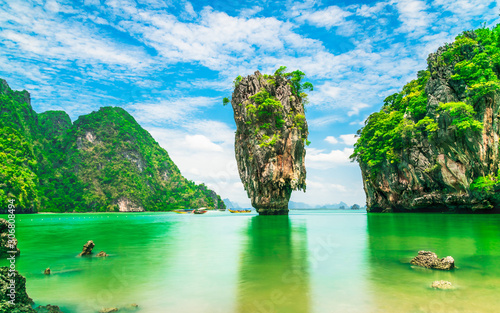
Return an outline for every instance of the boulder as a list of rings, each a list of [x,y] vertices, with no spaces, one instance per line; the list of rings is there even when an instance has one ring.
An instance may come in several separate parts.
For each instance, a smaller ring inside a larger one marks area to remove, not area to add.
[[[45,269],[44,274],[46,275],[50,275],[51,273],[51,272],[50,268],[46,268],[48,269]]]
[[[92,249],[93,249],[95,245],[92,240],[89,240],[83,247],[83,249],[81,253],[80,252],[79,256],[89,255],[92,254]]]
[[[0,258],[6,258],[12,255],[12,254],[19,255],[20,255],[20,251],[17,247],[18,242],[16,238],[9,238],[9,229],[10,224],[7,220],[3,219],[0,219]],[[16,251],[13,254],[12,251]]]
[[[108,254],[103,251],[101,251],[95,256],[100,257],[105,257],[110,256]]]
[[[35,309],[37,313],[64,313],[63,310],[62,312],[58,306],[47,304],[49,305],[43,306],[39,306]]]
[[[442,280],[438,281],[434,281],[431,286],[432,288],[436,289],[440,289],[445,290],[454,289],[454,288],[451,282]]]
[[[114,307],[112,308],[104,308],[99,311],[99,313],[106,313],[117,312],[118,310],[119,309]]]
[[[414,265],[427,268],[443,270],[450,270],[455,268],[454,259],[450,256],[444,257],[446,258],[439,259],[435,253],[430,251],[419,251],[417,256],[413,258],[410,262],[413,266]]]
[[[34,302],[28,295],[26,291],[26,279],[22,276],[15,270],[11,271],[9,267],[0,267],[0,312],[19,312],[36,313],[36,311],[31,307]],[[11,293],[12,295],[15,290],[15,305],[10,304],[8,300],[11,300]],[[14,280],[14,283],[12,285],[10,280]],[[12,272],[13,276],[9,277]],[[14,289],[9,287],[14,286]]]

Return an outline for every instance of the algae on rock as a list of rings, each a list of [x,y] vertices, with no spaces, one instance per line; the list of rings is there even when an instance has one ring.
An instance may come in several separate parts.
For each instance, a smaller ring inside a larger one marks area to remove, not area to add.
[[[231,101],[237,128],[235,139],[235,151],[240,177],[251,201],[260,215],[288,214],[288,202],[293,190],[306,190],[305,147],[307,143],[308,128],[304,112],[304,104],[307,98],[304,89],[312,89],[312,85],[308,83],[301,83],[304,73],[297,71],[290,73],[284,73],[285,67],[281,67],[274,75],[263,75],[258,71],[246,77],[239,76],[234,82],[235,86]],[[224,104],[229,103],[229,99],[225,98]]]

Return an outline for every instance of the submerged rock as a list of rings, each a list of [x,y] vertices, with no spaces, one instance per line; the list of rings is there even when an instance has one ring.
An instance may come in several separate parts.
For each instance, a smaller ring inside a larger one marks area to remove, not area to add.
[[[35,309],[37,313],[64,313],[58,306],[47,304],[49,305],[43,306],[39,306]]]
[[[48,268],[44,270],[44,274],[46,275],[50,275],[51,273],[51,272],[50,268]]]
[[[119,309],[114,307],[112,308],[104,308],[99,311],[99,313],[108,313],[117,312],[118,310]]]
[[[304,113],[304,99],[306,95],[300,92],[290,80],[287,74],[277,72],[273,75],[263,75],[258,71],[251,75],[237,78],[231,102],[237,127],[235,139],[235,152],[240,177],[250,199],[259,214],[288,214],[288,203],[293,190],[306,190],[305,148],[308,134],[308,128]]]
[[[93,249],[95,245],[92,240],[89,240],[83,247],[83,249],[79,256],[88,255],[92,254],[92,249]]]
[[[103,251],[101,251],[95,256],[100,257],[105,257],[110,256],[108,254]]]
[[[440,289],[445,290],[454,289],[454,288],[451,282],[442,280],[438,281],[434,281],[431,286],[432,288],[436,289]]]
[[[417,256],[409,262],[413,265],[424,267],[427,268],[443,270],[450,270],[455,268],[454,259],[450,256],[444,257],[446,258],[439,259],[435,253],[430,251],[419,251]]]
[[[7,258],[13,254],[20,255],[20,251],[17,247],[18,242],[16,238],[9,238],[9,229],[12,227],[8,221],[4,219],[0,219],[0,258]],[[14,251],[16,253],[11,253]]]

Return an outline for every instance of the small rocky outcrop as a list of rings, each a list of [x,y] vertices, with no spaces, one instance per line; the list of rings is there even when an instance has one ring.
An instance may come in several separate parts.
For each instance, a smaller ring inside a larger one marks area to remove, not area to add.
[[[3,219],[0,219],[0,258],[6,258],[14,254],[17,256],[20,255],[20,251],[17,247],[18,242],[16,238],[10,238],[9,235],[10,224],[7,220]],[[12,251],[14,251],[17,253],[12,253]]]
[[[35,310],[31,307],[34,302],[28,295],[26,291],[26,279],[15,270],[11,271],[9,267],[0,267],[0,312],[24,312],[35,313]],[[14,304],[8,302],[15,299]],[[14,274],[13,276],[9,276],[10,272]],[[10,282],[14,279],[14,283]]]
[[[51,273],[51,272],[50,268],[48,268],[44,270],[44,275],[50,275]]]
[[[304,113],[304,95],[297,91],[287,76],[277,72],[273,75],[263,75],[258,71],[253,74],[243,78],[239,76],[236,80],[231,102],[237,127],[235,139],[235,151],[240,178],[248,195],[259,214],[287,214],[289,199],[293,190],[306,190],[306,171],[304,163],[305,155],[305,146],[308,134],[308,128]]]
[[[114,307],[112,308],[104,308],[99,311],[99,313],[107,313],[118,312],[119,310],[120,309]]]
[[[419,251],[417,256],[413,258],[410,262],[413,266],[414,265],[427,268],[442,270],[450,270],[455,268],[455,263],[453,257],[449,256],[439,259],[435,253],[430,251]]]
[[[451,282],[442,280],[438,281],[434,281],[431,286],[431,288],[445,290],[455,289],[454,288]]]
[[[109,256],[108,254],[103,251],[101,251],[95,256],[98,257],[105,257]]]
[[[93,249],[95,245],[93,241],[91,240],[89,240],[83,247],[83,249],[81,253],[77,256],[83,256],[92,254],[92,249]]]
[[[47,304],[49,305],[43,306],[39,306],[35,309],[37,313],[64,313],[58,306]]]

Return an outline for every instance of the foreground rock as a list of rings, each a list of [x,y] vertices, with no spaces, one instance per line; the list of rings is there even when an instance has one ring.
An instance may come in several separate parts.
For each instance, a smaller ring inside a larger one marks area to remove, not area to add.
[[[100,310],[99,313],[107,313],[118,312],[118,308],[104,308]]]
[[[454,289],[454,288],[451,282],[442,280],[438,281],[434,281],[431,286],[432,288],[436,289],[447,290]]]
[[[35,309],[37,313],[63,313],[58,306],[47,304],[49,305],[43,306],[39,306]]]
[[[443,270],[450,270],[455,268],[454,260],[453,257],[449,256],[439,259],[435,253],[430,251],[419,251],[417,256],[410,261],[411,264],[414,265],[427,268]]]
[[[288,204],[292,190],[306,190],[306,172],[304,163],[305,155],[305,146],[308,134],[308,127],[305,119],[303,98],[306,96],[295,89],[286,74],[277,72],[273,75],[263,75],[258,71],[251,76],[237,78],[231,102],[237,127],[235,139],[235,151],[240,177],[250,199],[259,214],[288,214]]]
[[[93,249],[95,245],[92,240],[89,240],[83,247],[83,249],[81,253],[80,252],[79,256],[89,255],[92,254],[92,249]]]
[[[20,251],[17,247],[18,242],[16,238],[9,238],[9,228],[10,223],[6,220],[4,219],[0,219],[0,258],[6,258],[12,255],[12,254],[19,255],[20,255]],[[15,253],[10,252],[15,250]]]
[[[22,276],[17,271],[13,271],[14,275],[13,277],[9,277],[10,272],[8,267],[0,267],[0,312],[27,312],[32,313],[36,312],[32,307],[33,301],[28,295],[26,291],[26,279]],[[14,298],[14,305],[8,302]],[[14,285],[9,281],[12,279],[14,280]],[[10,288],[12,285],[14,288]]]
[[[48,268],[44,270],[44,274],[46,275],[50,275],[51,273],[51,272],[50,268]]]
[[[105,257],[110,256],[108,254],[103,251],[101,251],[95,256],[100,257]]]

